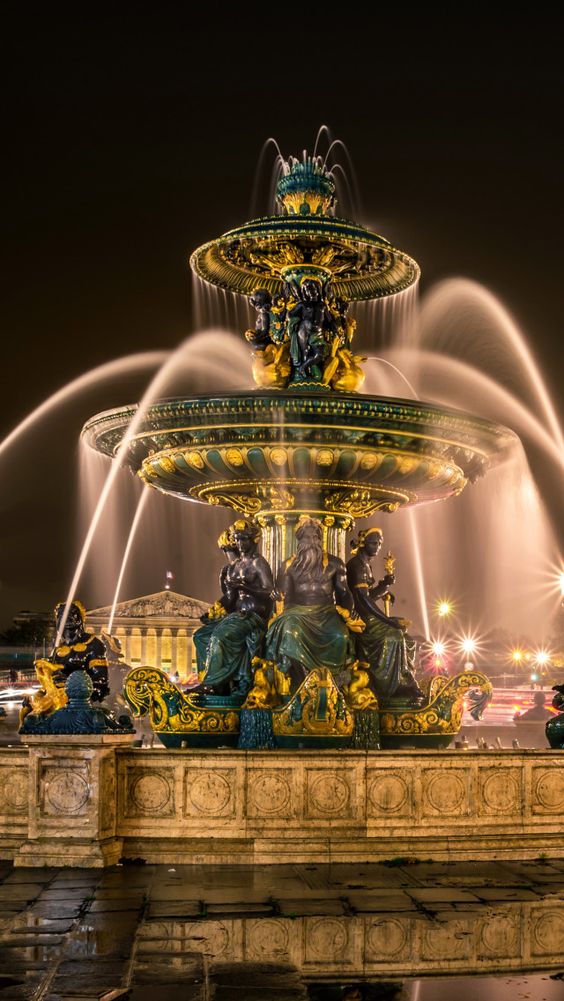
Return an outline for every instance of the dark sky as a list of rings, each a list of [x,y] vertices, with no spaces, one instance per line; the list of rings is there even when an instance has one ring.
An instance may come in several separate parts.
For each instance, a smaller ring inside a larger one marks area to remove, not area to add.
[[[2,101],[3,238],[1,437],[54,390],[91,367],[128,352],[173,347],[190,332],[192,323],[187,257],[192,248],[248,218],[257,159],[264,139],[273,134],[288,155],[311,145],[322,121],[347,143],[354,161],[367,222],[421,262],[424,288],[444,277],[463,274],[484,283],[503,299],[527,333],[562,413],[562,177],[557,145],[561,132],[561,58],[556,24],[514,14],[499,23],[479,16],[382,15],[368,20],[347,15],[327,23],[321,5],[312,14],[281,6],[275,17],[241,8],[238,16],[178,14],[165,4],[153,16],[133,7],[113,15],[67,20],[9,5],[5,8]],[[97,388],[0,459],[0,625],[20,607],[45,608],[63,596],[76,554],[76,439],[84,420],[96,411],[137,398],[143,382],[133,379]],[[144,589],[159,590],[165,562],[140,581]],[[178,588],[212,597],[187,571]],[[108,600],[106,594],[85,594],[89,603]],[[535,456],[541,483],[549,475]],[[559,499],[550,494],[551,509],[557,512]]]

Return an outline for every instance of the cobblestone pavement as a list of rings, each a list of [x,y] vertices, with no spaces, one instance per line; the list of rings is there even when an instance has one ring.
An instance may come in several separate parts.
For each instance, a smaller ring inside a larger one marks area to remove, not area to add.
[[[397,860],[396,864],[277,866],[154,866],[130,864],[102,870],[70,869],[18,869],[0,861],[0,1001],[27,999],[52,1001],[106,997],[110,1001],[129,991],[132,1001],[154,1001],[157,986],[168,1001],[273,1001],[432,997],[449,997],[438,989],[433,995],[410,990],[415,977],[499,974],[513,990],[512,997],[564,998],[564,982],[558,977],[564,966],[564,861],[444,864]],[[480,991],[481,998],[505,998],[506,994]],[[456,988],[457,1001],[463,1001],[464,990]],[[530,992],[534,980],[542,993]]]

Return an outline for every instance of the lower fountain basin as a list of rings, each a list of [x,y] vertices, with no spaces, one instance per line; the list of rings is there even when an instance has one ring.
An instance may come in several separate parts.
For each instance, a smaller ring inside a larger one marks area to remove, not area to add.
[[[415,401],[339,393],[261,391],[158,401],[138,420],[136,406],[114,409],[93,417],[82,430],[86,441],[96,450],[114,458],[131,424],[136,423],[123,459],[149,486],[185,499],[227,506],[248,516],[306,510],[348,519],[458,495],[465,487],[507,456],[518,440],[511,430],[472,415],[437,405]]]

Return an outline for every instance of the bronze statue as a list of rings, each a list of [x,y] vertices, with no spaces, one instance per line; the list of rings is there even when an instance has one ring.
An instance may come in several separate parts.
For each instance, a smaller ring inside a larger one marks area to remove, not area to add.
[[[371,688],[379,699],[402,698],[419,701],[423,696],[413,674],[416,643],[407,633],[409,622],[401,618],[387,615],[376,603],[387,595],[395,580],[394,573],[388,573],[376,583],[370,563],[378,553],[382,545],[383,535],[380,529],[374,528],[359,533],[358,540],[351,545],[354,554],[347,564],[347,577],[349,586],[353,595],[356,612],[366,622],[366,629],[357,638],[357,655],[360,660],[367,663],[370,669]]]
[[[552,689],[555,693],[552,703],[553,708],[558,712],[546,724],[545,731],[550,747],[554,749],[564,749],[564,685],[555,685]]]
[[[39,721],[66,706],[68,701],[65,685],[70,676],[77,671],[83,671],[88,675],[92,688],[89,698],[91,702],[101,703],[109,695],[108,668],[105,645],[100,638],[88,632],[85,627],[86,612],[82,603],[76,600],[71,603],[58,645],[56,645],[48,659],[40,659],[35,662],[36,674],[41,686],[37,694],[23,700],[20,712],[20,727],[29,716]],[[57,634],[60,630],[66,604],[62,602],[56,606],[54,614]],[[28,727],[31,733],[31,720],[28,720]]]
[[[289,349],[289,341],[286,329],[286,299],[282,296],[277,296],[274,302],[269,292],[261,287],[253,291],[249,301],[257,311],[257,317],[254,329],[246,330],[245,337],[253,348],[253,375],[257,384],[264,388],[282,388],[286,386],[291,373],[291,367]]]
[[[298,381],[309,379],[320,381],[323,375],[323,364],[328,354],[328,343],[325,336],[326,329],[334,336],[338,334],[334,317],[328,308],[324,299],[322,286],[319,280],[311,278],[305,278],[299,287],[299,301],[288,309],[290,342],[290,355]]]
[[[277,581],[277,596],[283,608],[271,624],[267,633],[265,657],[276,664],[281,671],[291,678],[293,687],[301,683],[311,670],[318,667],[327,667],[336,675],[341,674],[354,659],[354,647],[349,630],[363,629],[363,625],[354,614],[354,602],[347,583],[345,564],[339,558],[324,551],[322,541],[322,527],[319,521],[303,516],[296,530],[297,553],[282,564]]]
[[[261,288],[257,288],[253,292],[249,299],[250,303],[257,311],[257,316],[254,330],[248,330],[245,337],[255,350],[264,350],[272,341],[270,334],[270,311],[272,307],[272,298],[269,292],[265,289]]]
[[[251,522],[241,519],[233,524],[227,536],[220,538],[219,542],[231,561],[221,571],[222,597],[208,613],[208,620],[194,635],[201,684],[198,690],[205,693],[231,696],[244,699],[252,685],[252,659],[261,653],[266,626],[272,607],[273,580],[269,564],[258,552],[259,529]]]

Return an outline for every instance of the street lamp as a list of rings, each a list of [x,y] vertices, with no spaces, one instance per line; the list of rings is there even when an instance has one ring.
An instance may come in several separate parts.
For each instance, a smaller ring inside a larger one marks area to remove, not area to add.
[[[436,609],[437,613],[440,618],[447,618],[451,614],[453,610],[453,606],[451,601],[445,599],[443,600],[439,600],[436,605]]]
[[[477,644],[476,640],[471,637],[464,637],[460,644],[462,652],[469,656],[477,651]]]

